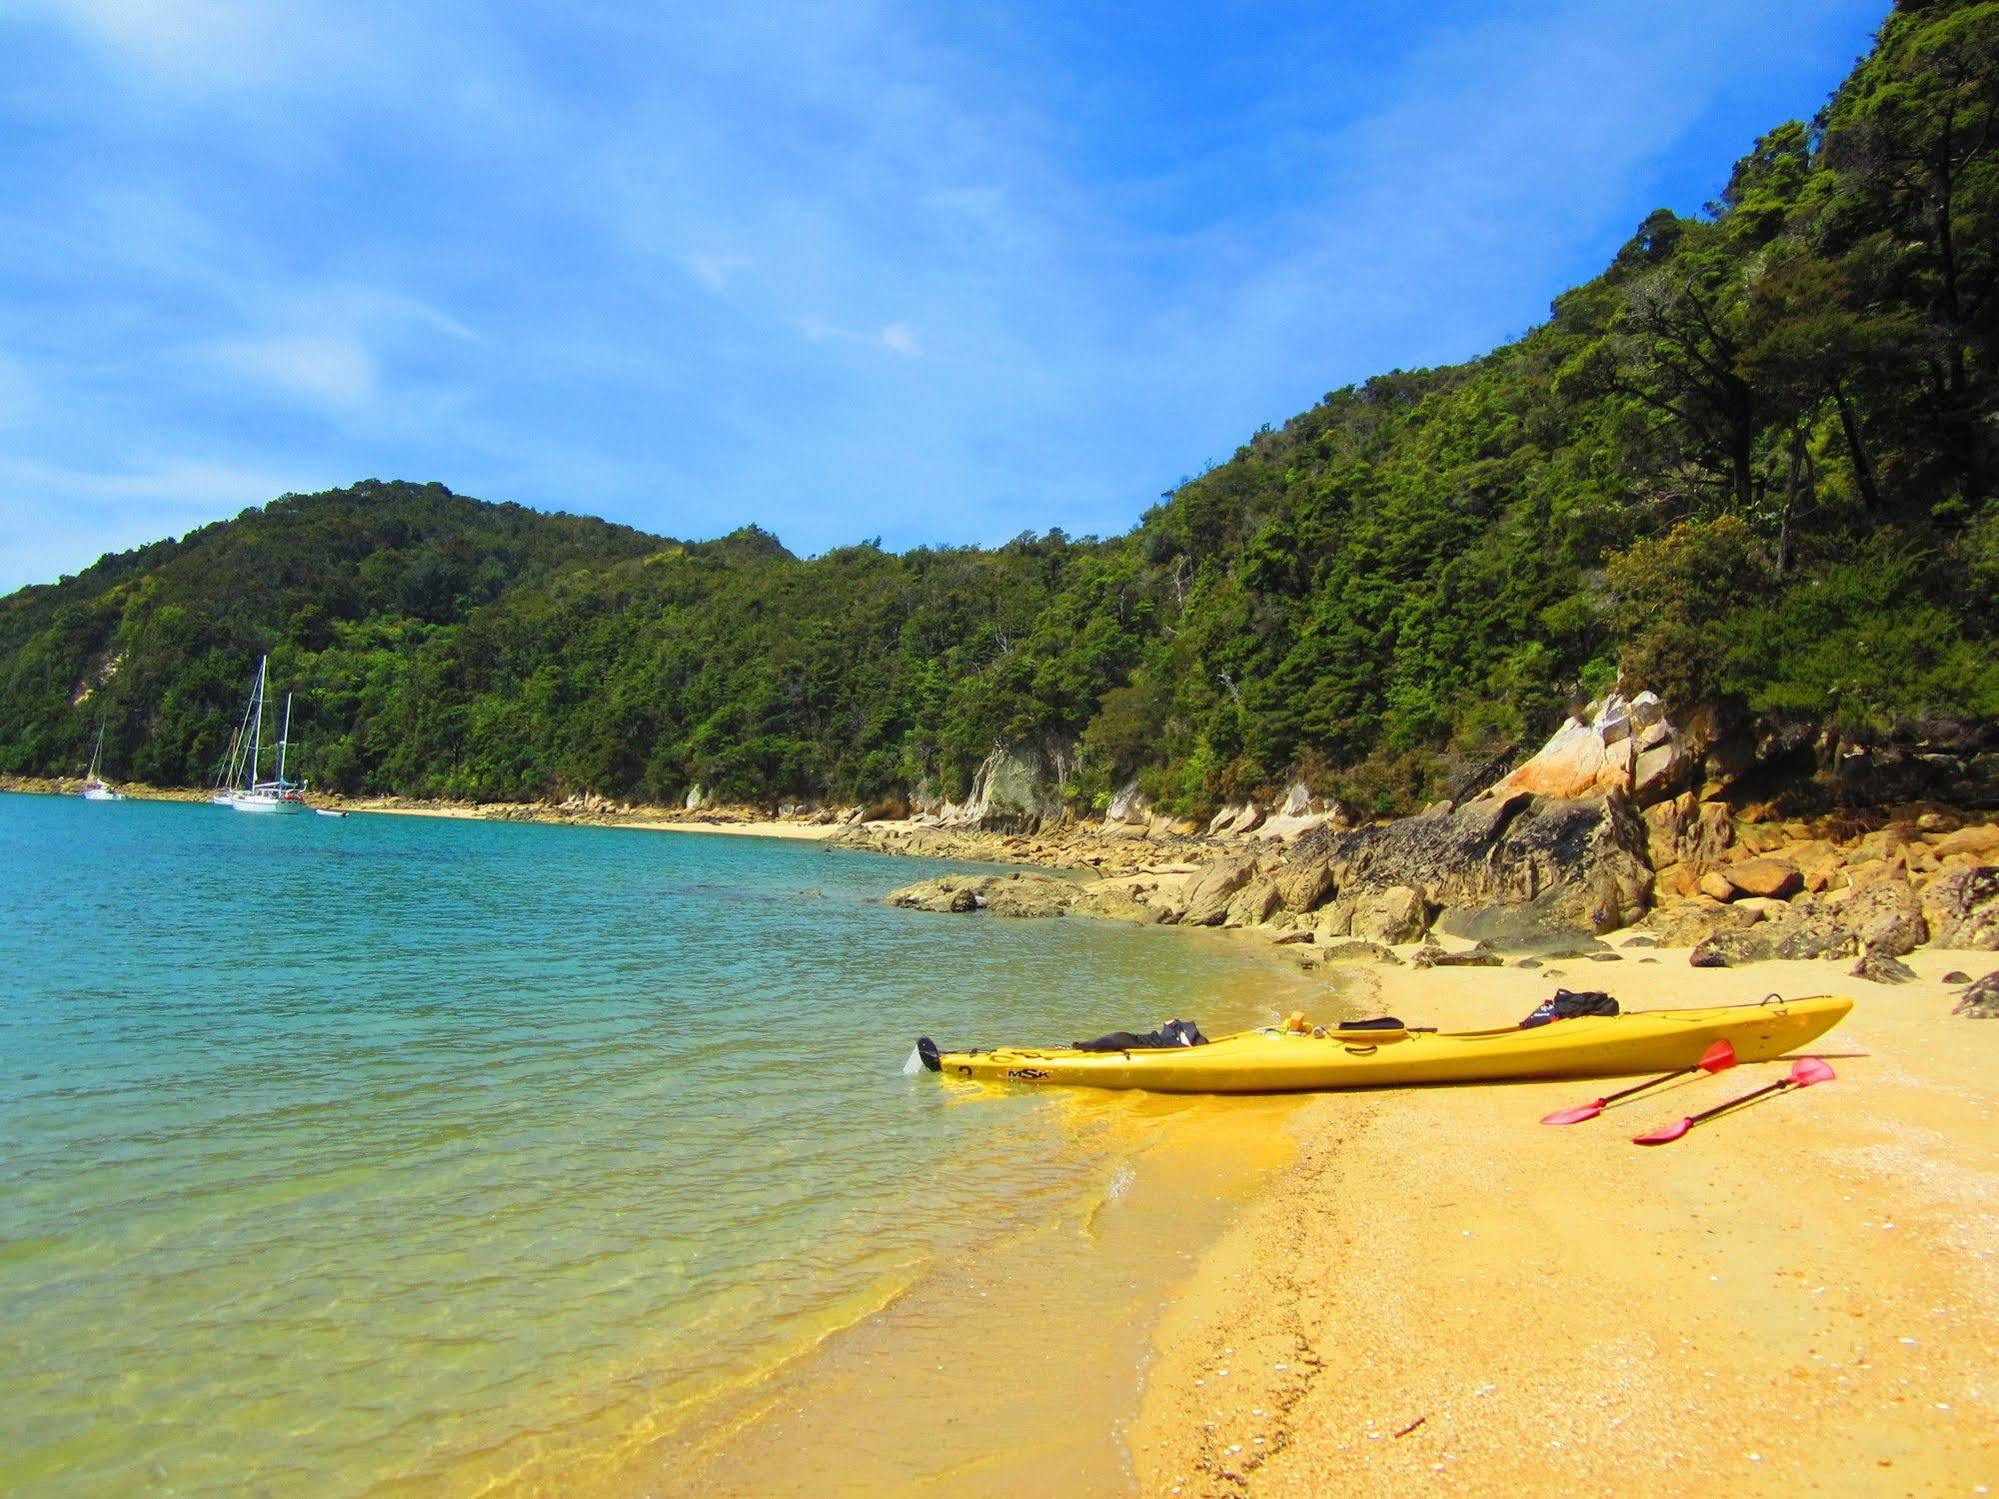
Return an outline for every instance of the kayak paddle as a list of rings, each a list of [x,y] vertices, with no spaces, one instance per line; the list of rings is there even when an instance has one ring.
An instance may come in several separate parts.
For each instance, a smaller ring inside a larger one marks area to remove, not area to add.
[[[1717,1073],[1733,1067],[1737,1060],[1733,1045],[1723,1038],[1713,1043],[1693,1066],[1677,1070],[1596,1099],[1587,1104],[1559,1110],[1544,1117],[1541,1122],[1547,1125],[1566,1125],[1583,1122],[1598,1116],[1608,1104],[1694,1072]]]
[[[1836,1075],[1830,1065],[1816,1057],[1803,1057],[1796,1061],[1787,1077],[1712,1108],[1635,1137],[1633,1142],[1643,1145],[1659,1145],[1679,1139],[1697,1124],[1766,1096],[1792,1088],[1802,1088],[1833,1079]]]

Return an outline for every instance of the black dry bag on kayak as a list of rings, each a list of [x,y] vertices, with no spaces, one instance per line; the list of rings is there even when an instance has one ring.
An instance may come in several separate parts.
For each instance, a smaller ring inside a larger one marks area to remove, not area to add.
[[[1524,1029],[1544,1025],[1558,1019],[1585,1016],[1617,1016],[1620,1012],[1618,1004],[1609,994],[1598,991],[1573,992],[1559,988],[1553,997],[1536,1008],[1518,1027]]]
[[[1093,1052],[1126,1051],[1136,1049],[1157,1049],[1178,1046],[1195,1046],[1208,1044],[1196,1023],[1175,1019],[1153,1033],[1113,1032],[1094,1040],[1071,1043],[1074,1050]]]

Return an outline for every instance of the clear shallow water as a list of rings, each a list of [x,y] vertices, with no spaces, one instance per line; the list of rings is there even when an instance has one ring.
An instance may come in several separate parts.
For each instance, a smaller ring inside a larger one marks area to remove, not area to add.
[[[1088,923],[945,919],[874,903],[925,865],[783,841],[389,817],[258,819],[207,806],[0,798],[0,1317],[10,1349],[0,1393],[0,1491],[357,1494],[554,1484],[592,1443],[669,1438],[708,1407],[975,1246],[1099,1191],[1115,1162],[1043,1097],[964,1097],[897,1071],[914,1037],[1059,1039],[1188,1013],[1212,1027],[1265,1017],[1237,955],[1171,934]],[[978,1190],[978,1215],[936,1212],[933,1186],[943,1174]]]

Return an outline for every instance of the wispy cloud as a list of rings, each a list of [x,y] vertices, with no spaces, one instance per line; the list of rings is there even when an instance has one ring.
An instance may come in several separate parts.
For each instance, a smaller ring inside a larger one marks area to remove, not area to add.
[[[253,381],[333,408],[352,409],[369,403],[377,396],[377,365],[365,346],[352,336],[336,335],[224,340],[211,346],[211,355],[220,366]]]

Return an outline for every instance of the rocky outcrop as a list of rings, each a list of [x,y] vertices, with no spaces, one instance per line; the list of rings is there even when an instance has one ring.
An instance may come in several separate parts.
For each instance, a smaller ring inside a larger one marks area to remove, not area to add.
[[[1747,929],[1764,919],[1763,912],[1757,909],[1718,903],[1710,900],[1683,902],[1657,909],[1646,918],[1644,925],[1659,944],[1670,947],[1694,947],[1722,933]]]
[[[1971,984],[1959,998],[1952,1011],[1952,1015],[1970,1018],[1999,1018],[1999,971],[1995,971]]]
[[[1399,965],[1401,961],[1390,948],[1378,943],[1363,941],[1344,941],[1322,948],[1317,955],[1322,964],[1346,964],[1368,962]]]
[[[1883,972],[1888,971],[1880,960],[1900,958],[1930,939],[1918,892],[1904,880],[1883,880],[1841,897],[1804,896],[1782,910],[1781,914],[1733,928],[1713,931],[1698,943],[1691,958],[1695,966],[1732,966],[1773,959],[1802,960],[1874,955]],[[1674,917],[1654,918],[1655,929]]]
[[[1922,905],[1925,919],[1932,929],[1932,938],[1939,947],[1987,950],[1999,950],[1999,867],[1976,866],[1957,869],[1938,878],[1923,892]]]
[[[1264,812],[1252,800],[1225,806],[1210,819],[1205,832],[1211,837],[1234,834],[1248,834],[1261,826],[1266,818]]]
[[[1032,832],[1063,815],[1065,808],[1062,793],[1070,777],[1073,757],[1066,747],[1002,746],[995,747],[976,771],[969,794],[962,803],[943,803],[934,814],[938,825],[1010,833]]]
[[[1191,879],[1184,893],[1184,902],[1177,914],[1181,924],[1198,926],[1221,925],[1227,917],[1236,894],[1256,875],[1258,867],[1256,860],[1244,858],[1223,860],[1207,866]]]
[[[1551,933],[1600,932],[1632,921],[1644,912],[1650,889],[1643,825],[1621,798],[1562,800],[1521,794],[1344,832],[1323,828],[1302,837],[1277,875],[1279,890],[1310,891],[1323,905],[1320,939],[1351,935],[1383,941],[1413,940],[1440,911],[1445,931],[1507,945],[1542,943]]]
[[[1061,916],[1078,905],[1083,892],[1077,882],[1053,875],[1025,872],[1002,875],[954,875],[893,890],[885,899],[891,905],[909,909],[956,914],[970,914],[983,911],[996,916],[1025,917]]]
[[[1412,886],[1398,884],[1363,893],[1356,897],[1349,931],[1354,938],[1390,945],[1415,941],[1428,930],[1432,912],[1421,892]]]
[[[1417,968],[1450,967],[1502,967],[1502,959],[1496,950],[1486,943],[1481,943],[1470,949],[1452,951],[1433,945],[1424,945],[1411,956],[1411,966]]]
[[[1682,736],[1666,718],[1664,706],[1655,694],[1645,691],[1628,700],[1614,692],[1563,724],[1537,754],[1485,790],[1483,798],[1500,800],[1522,793],[1568,799],[1620,794],[1642,804],[1669,796],[1686,778],[1689,762]]]
[[[1231,901],[1223,922],[1224,926],[1234,928],[1261,926],[1279,909],[1280,899],[1275,880],[1268,875],[1257,875]]]

